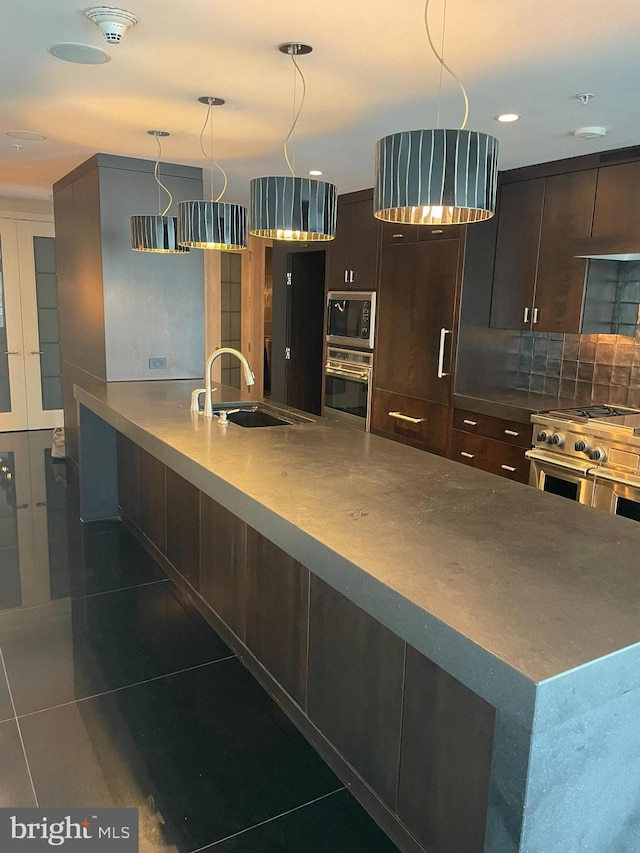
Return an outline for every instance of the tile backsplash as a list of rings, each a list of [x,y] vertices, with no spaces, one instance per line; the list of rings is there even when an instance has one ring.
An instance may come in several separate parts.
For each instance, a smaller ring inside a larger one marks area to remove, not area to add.
[[[511,370],[510,385],[515,389],[574,398],[582,402],[590,400],[640,408],[640,331],[631,337],[621,335],[601,334],[581,335],[522,331],[520,335],[518,365],[515,371]]]

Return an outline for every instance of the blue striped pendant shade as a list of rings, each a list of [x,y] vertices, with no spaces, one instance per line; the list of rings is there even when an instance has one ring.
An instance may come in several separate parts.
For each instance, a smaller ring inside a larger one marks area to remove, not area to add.
[[[250,184],[251,206],[251,235],[278,240],[311,242],[332,240],[335,235],[337,212],[337,191],[335,185],[327,182],[291,176],[269,176],[253,179]]]
[[[441,225],[479,222],[490,218],[495,212],[498,171],[498,141],[495,137],[475,131],[443,129],[405,131],[384,137],[377,142],[374,196],[374,215],[384,221],[425,225]]]
[[[198,200],[178,202],[178,240],[181,245],[193,248],[221,250],[244,249],[247,244],[247,207],[223,202]]]
[[[132,249],[136,251],[163,253],[177,253],[184,254],[190,250],[186,247],[179,245],[177,237],[177,218],[173,216],[151,215],[134,215],[130,217]]]

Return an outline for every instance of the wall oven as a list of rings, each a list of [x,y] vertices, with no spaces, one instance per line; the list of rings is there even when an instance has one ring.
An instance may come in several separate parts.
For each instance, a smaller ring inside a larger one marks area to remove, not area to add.
[[[362,430],[369,430],[371,399],[371,382],[373,357],[372,352],[328,346],[325,368],[325,387],[324,412],[325,416]]]
[[[327,296],[327,342],[339,346],[349,346],[372,350],[374,344],[376,296],[375,291],[330,291]]]

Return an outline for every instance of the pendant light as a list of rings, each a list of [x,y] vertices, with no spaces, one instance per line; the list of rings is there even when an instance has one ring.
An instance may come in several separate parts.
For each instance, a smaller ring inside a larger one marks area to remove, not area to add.
[[[213,158],[213,127],[212,108],[223,105],[225,100],[211,96],[201,96],[198,101],[207,105],[207,113],[200,137],[200,146],[203,154],[211,163],[211,200],[182,201],[178,205],[178,239],[181,245],[193,248],[217,250],[237,250],[247,248],[247,211],[246,207],[221,201],[228,184],[226,172]],[[223,189],[214,200],[214,167],[219,169],[223,177]],[[203,140],[208,123],[210,132],[209,153],[205,150]]]
[[[374,196],[374,214],[383,221],[424,225],[441,225],[479,222],[490,218],[495,212],[498,169],[498,139],[487,134],[465,129],[469,109],[467,93],[461,81],[444,61],[444,35],[447,0],[444,0],[442,52],[438,52],[432,40],[428,20],[429,0],[425,0],[424,23],[430,47],[440,64],[440,86],[438,98],[437,129],[404,131],[384,137],[377,142]],[[460,87],[465,103],[464,121],[459,129],[439,129],[443,68],[447,71]]]
[[[335,185],[324,181],[295,176],[295,157],[291,162],[288,152],[288,142],[294,134],[304,103],[306,92],[306,82],[295,56],[311,53],[313,47],[299,43],[286,43],[279,46],[280,52],[290,55],[294,68],[294,120],[284,143],[284,157],[291,174],[286,176],[270,176],[253,179],[250,184],[251,228],[250,233],[255,236],[277,240],[310,242],[332,240],[335,234],[337,211],[337,191]],[[300,105],[296,112],[296,81],[298,74],[302,83],[302,95]]]
[[[169,132],[158,130],[148,130],[148,134],[156,138],[157,146],[157,156],[154,168],[154,177],[158,186],[158,207],[159,213],[155,215],[134,215],[130,216],[132,250],[146,252],[184,254],[190,250],[178,244],[177,236],[177,217],[166,215],[172,204],[173,200],[172,195],[165,185],[161,182],[158,174],[161,155],[161,144],[160,139],[169,136]],[[169,198],[167,206],[161,211],[160,189],[164,190]]]

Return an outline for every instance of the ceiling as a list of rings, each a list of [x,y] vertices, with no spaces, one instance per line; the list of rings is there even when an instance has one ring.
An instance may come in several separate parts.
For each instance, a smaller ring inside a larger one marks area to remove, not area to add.
[[[437,126],[439,67],[428,47],[423,22],[424,0],[186,0],[125,0],[120,5],[140,18],[119,45],[109,45],[82,12],[91,4],[76,0],[11,0],[4,4],[0,46],[0,195],[50,197],[52,184],[97,151],[154,160],[157,144],[145,132],[155,127],[172,133],[163,143],[162,160],[204,166],[198,138],[207,112],[197,96],[212,95],[226,99],[226,105],[214,110],[215,155],[230,173],[226,201],[246,202],[251,177],[287,173],[281,147],[292,120],[293,72],[291,60],[276,49],[284,41],[307,41],[315,50],[298,59],[307,79],[307,100],[296,132],[295,163],[298,175],[318,167],[341,193],[372,186],[374,145],[378,138],[394,131]],[[445,58],[466,84],[470,100],[469,128],[491,133],[501,139],[500,168],[505,169],[640,143],[640,64],[637,59],[640,7],[637,0],[560,0],[554,3],[524,0],[447,0]],[[64,41],[89,44],[106,49],[113,59],[104,65],[88,66],[59,61],[46,51],[51,44]],[[439,126],[458,127],[464,109],[458,86],[444,76]],[[579,143],[570,133],[577,127],[595,125],[609,129],[605,139]],[[431,0],[430,23],[438,45],[442,32],[443,0]],[[12,130],[37,131],[48,138],[41,142],[20,142],[5,135]],[[523,118],[507,126],[493,119],[504,111],[517,111]],[[597,96],[585,106],[573,96],[589,91]]]

